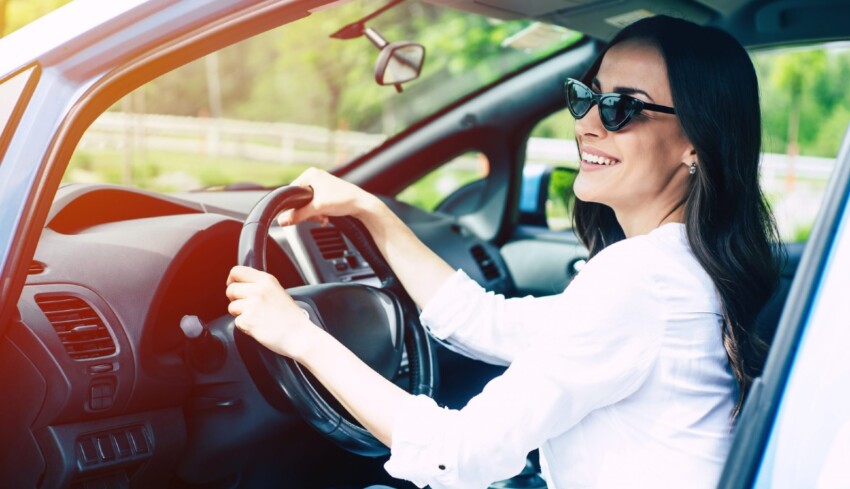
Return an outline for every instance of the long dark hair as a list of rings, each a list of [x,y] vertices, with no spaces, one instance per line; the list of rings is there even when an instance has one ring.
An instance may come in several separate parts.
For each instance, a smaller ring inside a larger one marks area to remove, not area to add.
[[[778,280],[778,268],[771,249],[771,242],[779,242],[776,226],[761,190],[758,171],[761,145],[761,122],[757,76],[748,54],[734,38],[721,30],[666,16],[657,16],[635,22],[618,33],[606,48],[627,41],[645,42],[656,47],[665,60],[673,102],[681,128],[696,150],[698,170],[690,179],[683,203],[688,241],[696,258],[710,276],[720,296],[723,318],[722,335],[729,362],[739,386],[739,395],[733,416],[738,414],[754,377],[760,375],[767,347],[755,331],[755,318],[774,290]],[[577,201],[574,210],[575,229],[592,256],[608,245],[625,238],[624,233],[611,209],[603,204]],[[584,76],[586,84],[597,74],[604,51]]]

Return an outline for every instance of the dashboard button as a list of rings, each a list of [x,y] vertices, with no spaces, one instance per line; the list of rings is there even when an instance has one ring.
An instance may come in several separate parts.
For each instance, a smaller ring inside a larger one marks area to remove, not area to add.
[[[109,372],[113,370],[113,364],[98,364],[96,365],[92,365],[88,367],[89,373],[94,374]]]
[[[115,459],[115,451],[111,439],[108,435],[97,436],[96,441],[99,455],[101,460],[107,461]]]
[[[111,435],[115,441],[115,445],[117,446],[118,456],[121,457],[127,457],[132,455],[132,448],[128,439],[126,432],[116,432]]]
[[[137,454],[147,453],[149,449],[148,443],[142,428],[134,428],[129,432],[129,436],[133,447],[134,452]]]
[[[89,436],[78,441],[78,446],[80,447],[80,451],[82,455],[83,462],[86,464],[90,464],[98,462],[98,455],[93,439]]]

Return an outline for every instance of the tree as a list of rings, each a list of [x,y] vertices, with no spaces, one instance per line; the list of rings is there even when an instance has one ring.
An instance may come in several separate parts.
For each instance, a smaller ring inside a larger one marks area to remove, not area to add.
[[[8,0],[0,0],[0,37],[4,36],[6,33],[7,14],[8,6]]]
[[[801,49],[755,54],[754,60],[760,80],[765,144],[765,150],[771,152],[787,152],[792,155],[799,154],[834,157],[848,121],[845,115],[850,111],[850,95],[845,90],[843,81],[850,77],[850,49],[815,47],[808,49]]]
[[[64,5],[72,0],[0,0],[0,36],[4,36]]]

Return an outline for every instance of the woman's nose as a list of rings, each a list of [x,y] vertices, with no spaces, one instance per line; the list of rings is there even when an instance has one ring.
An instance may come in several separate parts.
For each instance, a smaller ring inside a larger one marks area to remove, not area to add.
[[[594,104],[585,116],[575,121],[575,129],[577,135],[586,136],[604,137],[607,133],[607,131],[602,124],[597,106]]]

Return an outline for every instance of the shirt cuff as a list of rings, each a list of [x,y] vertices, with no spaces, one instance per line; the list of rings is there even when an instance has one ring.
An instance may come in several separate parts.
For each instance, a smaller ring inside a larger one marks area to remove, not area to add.
[[[433,399],[422,395],[408,397],[402,404],[393,428],[391,456],[384,466],[386,471],[393,477],[410,481],[420,488],[430,485],[432,489],[458,487],[457,456],[452,447],[458,446],[451,438],[458,432],[451,427],[456,412],[438,406]]]
[[[420,322],[426,327],[433,336],[441,340],[445,340],[459,329],[463,325],[463,321],[458,321],[457,317],[462,317],[458,312],[464,307],[468,306],[469,299],[477,297],[476,293],[480,294],[483,289],[462,270],[458,270],[443,284],[425,306],[420,315]]]

